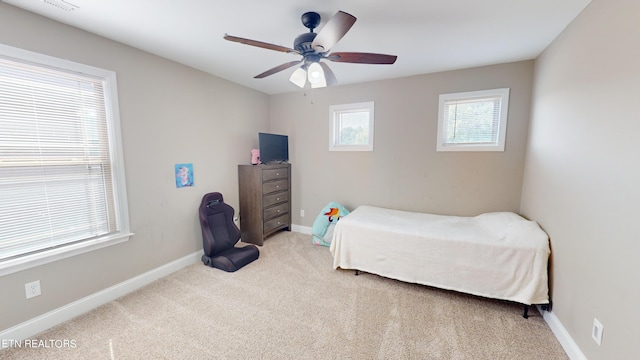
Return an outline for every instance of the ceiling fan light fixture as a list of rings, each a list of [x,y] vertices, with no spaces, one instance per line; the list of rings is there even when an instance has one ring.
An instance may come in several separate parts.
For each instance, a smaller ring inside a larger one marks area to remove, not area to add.
[[[324,74],[324,70],[323,70],[321,65],[317,62],[314,62],[309,65],[307,72],[308,74],[308,79],[309,81],[312,85],[318,83],[318,84],[324,82],[326,87],[326,82]]]
[[[289,80],[296,85],[302,89],[305,85],[307,78],[307,74],[303,67],[299,68],[293,72]]]
[[[327,87],[327,83],[325,79],[323,77],[322,81],[317,82],[313,83],[311,83],[311,88],[318,88]]]

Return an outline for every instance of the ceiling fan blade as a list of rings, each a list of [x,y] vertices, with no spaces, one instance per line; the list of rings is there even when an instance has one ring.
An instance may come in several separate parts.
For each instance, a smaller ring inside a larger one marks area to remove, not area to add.
[[[254,78],[263,78],[284,70],[294,66],[301,63],[302,61],[303,60],[299,60],[297,61],[293,61],[279,65],[260,74],[255,76]]]
[[[325,57],[329,60],[336,62],[358,63],[367,64],[394,64],[398,56],[392,55],[381,54],[371,53],[348,52],[334,52]]]
[[[327,64],[323,62],[320,62],[321,67],[323,68],[325,79],[327,86],[332,86],[336,84],[337,84],[337,80],[334,74]]]
[[[278,51],[288,53],[292,53],[299,54],[299,51],[283,46],[268,43],[249,39],[243,38],[238,37],[225,34],[224,39],[230,41],[258,47],[266,49]]]
[[[312,48],[322,47],[321,53],[329,50],[346,34],[356,21],[355,17],[343,11],[339,11],[331,18],[330,18],[314,39],[312,43]]]

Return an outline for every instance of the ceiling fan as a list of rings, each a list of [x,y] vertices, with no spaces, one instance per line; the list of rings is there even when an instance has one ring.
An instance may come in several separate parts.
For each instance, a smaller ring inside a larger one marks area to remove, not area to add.
[[[320,24],[321,18],[317,12],[306,12],[301,17],[302,24],[311,31],[295,37],[293,48],[238,37],[225,34],[224,39],[230,41],[272,50],[300,55],[302,59],[285,63],[268,70],[253,78],[264,78],[302,63],[302,66],[291,75],[290,81],[302,88],[309,82],[312,88],[316,88],[334,85],[337,81],[334,74],[326,63],[319,61],[323,59],[338,62],[368,64],[394,64],[398,56],[382,54],[357,52],[335,52],[329,53],[330,49],[347,33],[356,21],[355,17],[343,11],[339,11],[329,19],[320,32],[314,34],[313,30]]]

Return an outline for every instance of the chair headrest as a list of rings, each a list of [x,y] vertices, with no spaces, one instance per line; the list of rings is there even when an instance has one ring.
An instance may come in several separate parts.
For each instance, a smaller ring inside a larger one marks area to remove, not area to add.
[[[211,201],[206,204],[206,207],[211,208],[213,206],[219,205],[221,202],[221,201],[217,199],[212,201]]]
[[[222,211],[220,209],[228,206],[224,201],[221,193],[217,192],[212,192],[204,195],[201,202],[200,206],[200,210],[205,212],[209,212],[212,210],[216,212]],[[226,205],[224,206],[218,206],[220,205]]]

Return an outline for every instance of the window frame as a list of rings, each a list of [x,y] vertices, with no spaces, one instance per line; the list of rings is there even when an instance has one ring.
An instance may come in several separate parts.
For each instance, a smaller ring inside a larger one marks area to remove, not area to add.
[[[329,133],[329,151],[373,151],[374,135],[375,104],[372,100],[368,102],[364,102],[335,105],[330,106]],[[343,113],[362,111],[363,110],[369,111],[369,118],[368,141],[366,144],[358,145],[345,145],[339,143],[339,115]]]
[[[505,150],[506,136],[506,132],[508,120],[508,110],[510,91],[509,87],[485,90],[462,92],[457,93],[441,94],[439,97],[437,143],[437,152],[460,151],[485,151],[502,152]],[[500,97],[500,112],[498,120],[497,138],[495,142],[487,143],[450,143],[446,142],[447,134],[447,119],[445,119],[445,103],[449,101],[460,101],[471,100],[486,97]]]
[[[116,72],[78,63],[30,51],[0,44],[0,56],[14,61],[28,63],[50,69],[82,74],[92,77],[97,77],[103,80],[106,118],[112,175],[113,196],[115,205],[116,231],[109,234],[62,245],[56,247],[15,256],[0,261],[0,276],[9,274],[56,261],[127,241],[133,234],[130,230],[125,174],[117,90]]]

